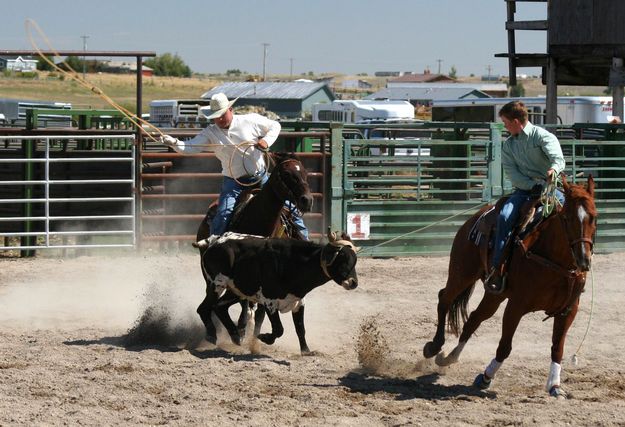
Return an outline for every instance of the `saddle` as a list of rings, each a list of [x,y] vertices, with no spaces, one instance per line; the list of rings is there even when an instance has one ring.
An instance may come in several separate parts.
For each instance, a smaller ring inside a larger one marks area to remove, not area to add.
[[[480,255],[480,262],[482,263],[484,274],[483,280],[486,280],[486,275],[491,269],[490,261],[494,245],[497,218],[508,197],[503,197],[494,204],[486,208],[472,227],[469,233],[468,239],[478,246]],[[542,209],[542,205],[539,198],[532,198],[520,208],[519,220],[516,225],[512,227],[512,232],[503,250],[501,264],[504,275],[512,250],[511,242],[517,238],[522,239],[538,226],[543,220]]]
[[[274,232],[270,237],[289,237],[304,240],[304,239],[299,230],[295,225],[292,214],[287,208],[283,207],[280,217],[280,225]],[[252,199],[261,189],[259,188],[252,188],[242,191],[236,202],[231,218],[228,224],[228,229],[235,229],[240,220],[242,211]],[[210,203],[207,214],[210,221],[215,216],[217,209],[219,200],[217,199]]]

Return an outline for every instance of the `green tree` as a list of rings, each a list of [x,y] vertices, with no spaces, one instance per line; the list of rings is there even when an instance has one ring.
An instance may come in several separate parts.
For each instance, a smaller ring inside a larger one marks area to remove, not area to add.
[[[452,65],[452,66],[449,73],[449,77],[455,79],[457,78],[457,70],[455,66],[456,65]]]
[[[510,87],[509,90],[509,96],[512,97],[521,97],[525,96],[525,90],[524,86],[520,83],[518,84]]]
[[[74,56],[70,56],[65,59],[63,64],[60,65],[61,68],[66,69],[67,69],[69,65],[73,70],[77,72],[81,72],[83,67],[83,60],[78,57]]]
[[[38,58],[37,69],[37,70],[44,71],[52,71],[55,69],[47,61],[42,58]],[[52,56],[46,56],[47,59],[54,63],[54,57]]]
[[[149,59],[143,62],[145,65],[153,69],[154,74],[158,76],[190,77],[192,74],[191,70],[177,54],[173,55],[169,53],[166,53],[162,55],[158,55],[154,58]]]

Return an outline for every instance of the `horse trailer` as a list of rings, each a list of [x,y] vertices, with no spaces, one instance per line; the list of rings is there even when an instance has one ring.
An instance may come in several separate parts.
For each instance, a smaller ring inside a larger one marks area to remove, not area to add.
[[[516,100],[522,101],[527,107],[530,121],[535,124],[544,124],[546,115],[546,97],[525,97],[523,98],[490,98],[470,99],[434,100],[432,107],[432,120],[447,122],[502,122],[497,113],[506,103]],[[569,125],[576,123],[608,123],[612,118],[612,96],[566,96],[557,98],[557,112],[558,124]]]
[[[312,121],[335,121],[345,123],[358,123],[368,120],[382,120],[384,121],[394,119],[414,119],[415,115],[414,106],[407,101],[389,100],[336,100],[331,103],[317,103],[312,106]]]

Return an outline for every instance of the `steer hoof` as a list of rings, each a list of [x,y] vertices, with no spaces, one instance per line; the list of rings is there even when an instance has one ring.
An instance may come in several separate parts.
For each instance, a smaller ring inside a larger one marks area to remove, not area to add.
[[[257,338],[266,344],[270,345],[274,344],[275,340],[275,338],[272,334],[266,334],[268,333],[263,334],[260,334]]]
[[[563,400],[568,398],[568,397],[567,393],[563,390],[561,389],[559,385],[555,385],[553,386],[552,386],[549,392],[549,395],[558,399],[562,399]]]
[[[491,384],[492,379],[486,379],[485,375],[483,374],[479,374],[475,379],[473,383],[473,385],[481,390],[485,390],[489,388]]]
[[[205,340],[211,344],[216,345],[217,341],[217,340],[216,336],[208,335],[206,335]]]

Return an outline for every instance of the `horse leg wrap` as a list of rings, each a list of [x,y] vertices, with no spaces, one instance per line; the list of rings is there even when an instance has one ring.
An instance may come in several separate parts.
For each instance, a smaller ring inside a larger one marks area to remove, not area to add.
[[[561,365],[555,362],[551,362],[550,371],[548,379],[546,385],[546,391],[550,393],[554,387],[560,387],[560,381]]]
[[[494,357],[486,368],[484,372],[487,377],[491,379],[495,376],[500,367],[501,367],[502,363],[497,361]]]

